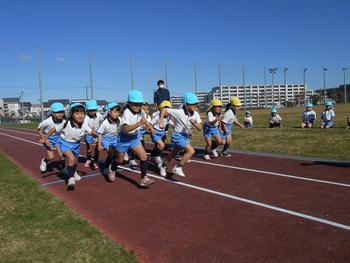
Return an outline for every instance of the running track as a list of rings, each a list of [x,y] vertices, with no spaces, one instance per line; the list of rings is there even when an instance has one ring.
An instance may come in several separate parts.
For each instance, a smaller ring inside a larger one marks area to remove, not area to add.
[[[139,178],[138,171],[131,171],[124,169],[114,183],[107,183],[99,171],[84,168],[82,164],[77,165],[80,175],[86,175],[77,185],[75,191],[67,191],[66,186],[58,176],[58,170],[54,168],[45,174],[40,174],[39,165],[45,151],[37,143],[39,137],[33,130],[6,128],[0,127],[0,151],[7,156],[50,191],[106,234],[137,255],[140,260],[146,262],[350,262],[350,165],[257,156],[245,154],[233,154],[231,158],[220,157],[208,162],[197,156],[184,168],[187,178],[174,177],[174,181],[165,180],[153,171],[148,171],[157,182],[148,189],[140,189],[137,185]],[[81,144],[81,154],[85,154],[85,145]],[[176,162],[169,165],[169,171]],[[100,158],[104,159],[106,155],[102,154]]]

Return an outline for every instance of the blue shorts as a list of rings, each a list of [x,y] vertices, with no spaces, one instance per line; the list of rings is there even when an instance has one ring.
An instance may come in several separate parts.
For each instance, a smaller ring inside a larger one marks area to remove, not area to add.
[[[187,145],[189,144],[190,138],[190,134],[184,133],[179,133],[174,131],[172,134],[171,139],[172,144],[173,142],[173,149],[182,149]]]
[[[98,137],[99,133],[96,131],[96,133],[97,137],[94,137],[90,135],[85,135],[85,140],[86,144],[92,144],[97,141],[98,141]]]
[[[332,121],[328,124],[327,125],[328,121],[324,121],[322,124],[323,128],[324,127],[328,125],[330,128],[333,127],[333,121]]]
[[[49,143],[50,141],[51,147],[48,147],[44,142],[43,147],[44,148],[47,150],[50,150],[54,148],[55,147],[59,146],[60,135],[58,134],[53,134],[55,135],[51,135],[48,139]],[[45,132],[43,135],[46,136]]]
[[[139,132],[138,137],[139,135],[139,138],[144,136],[146,132],[146,130],[144,129],[140,129]]]
[[[126,134],[122,132],[121,131],[118,135],[117,140],[117,151],[120,152],[126,152],[131,148],[133,148],[140,144],[141,144],[139,137],[139,134],[133,135]]]
[[[252,123],[248,122],[250,123],[246,122],[244,124],[245,127],[252,127]]]
[[[309,121],[309,123],[307,123],[304,121],[303,123],[307,125],[311,123],[312,127],[314,124],[314,120],[310,120],[312,121]]]
[[[59,145],[63,154],[65,152],[68,150],[72,151],[76,158],[79,156],[80,148],[80,141],[74,142],[68,142],[64,140],[60,137],[60,142],[59,140],[60,145]]]
[[[218,126],[213,127],[209,127],[206,122],[203,126],[203,134],[205,138],[209,138],[214,137],[218,135],[220,135],[220,133],[218,127]]]
[[[165,130],[161,130],[153,129],[157,132],[154,136],[151,132],[150,136],[152,140],[152,142],[156,143],[157,141],[162,140],[163,135],[166,133]]]
[[[104,149],[111,147],[112,148],[116,150],[117,148],[117,136],[102,136],[102,138],[101,142]]]
[[[226,124],[226,127],[228,130],[227,134],[226,132],[223,128],[222,131],[223,129],[223,133],[220,132],[220,134],[223,140],[225,140],[227,135],[231,135],[232,124]]]

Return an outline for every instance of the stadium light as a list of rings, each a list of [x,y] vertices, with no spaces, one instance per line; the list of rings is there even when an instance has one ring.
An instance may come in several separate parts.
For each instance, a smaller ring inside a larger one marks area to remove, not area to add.
[[[270,68],[268,69],[272,76],[272,98],[273,108],[275,107],[274,102],[274,74],[277,72],[278,68]]]
[[[349,69],[345,67],[343,68],[344,74],[344,103],[346,104],[347,103],[346,90],[346,71]]]
[[[328,69],[324,67],[323,69],[324,73],[323,76],[324,74],[323,78],[324,76],[324,95],[323,93],[324,97],[324,105],[326,102],[326,72]]]

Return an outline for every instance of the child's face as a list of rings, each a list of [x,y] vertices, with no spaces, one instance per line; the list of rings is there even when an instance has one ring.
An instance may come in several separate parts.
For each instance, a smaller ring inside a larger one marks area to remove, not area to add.
[[[84,122],[85,114],[84,110],[77,110],[79,111],[74,111],[72,116],[74,121],[79,124]]]
[[[213,106],[213,112],[217,114],[221,113],[221,110],[222,106]]]
[[[97,112],[97,110],[88,110],[88,114],[93,117],[95,117]]]
[[[250,117],[250,114],[248,113],[246,113],[246,117]]]
[[[116,120],[118,117],[120,113],[120,111],[116,108],[111,108],[113,109],[109,110],[109,114],[112,119]]]
[[[64,112],[62,111],[58,112],[54,112],[53,114],[56,119],[61,120],[63,118],[64,114]]]
[[[270,114],[273,116],[276,116],[276,113],[274,112]]]
[[[142,109],[146,114],[149,114],[150,110],[150,109],[149,105],[144,105],[143,104]]]
[[[240,110],[240,106],[232,105],[232,109],[234,109],[234,111],[239,111]]]
[[[329,110],[333,107],[329,105],[327,107],[326,105],[326,110]]]
[[[308,110],[306,111],[311,111],[313,109],[310,107],[305,108]]]
[[[187,104],[186,102],[186,107],[187,111],[191,113],[198,110],[198,103],[192,104]]]
[[[141,111],[143,104],[144,103],[138,103],[128,102],[128,104],[133,111],[138,113],[139,112]]]

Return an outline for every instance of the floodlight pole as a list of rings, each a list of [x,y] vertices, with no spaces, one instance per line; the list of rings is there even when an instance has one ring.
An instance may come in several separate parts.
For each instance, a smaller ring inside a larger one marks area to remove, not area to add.
[[[244,64],[242,64],[242,71],[243,77],[242,75],[243,79],[243,92],[244,94],[243,93],[244,97],[244,109],[246,109],[246,98],[245,83],[245,73]]]
[[[264,66],[264,92],[265,104],[265,108],[267,108],[267,92],[266,87],[267,83],[266,78],[266,66]]]
[[[306,99],[307,101],[307,97],[306,82],[306,72],[308,69],[304,67],[303,72],[304,73],[303,76],[304,94],[304,102],[305,106],[307,102]]]
[[[194,61],[194,72],[195,86],[195,93],[198,97],[197,81],[197,74],[196,65],[196,61]]]
[[[219,75],[219,80],[220,94],[220,100],[222,101],[223,100],[222,91],[221,75],[221,66],[219,63],[218,67]]]
[[[165,56],[165,72],[166,86],[167,90],[168,88],[168,79],[167,64],[167,60]]]
[[[323,75],[324,79],[324,84],[323,82],[324,85],[324,89],[323,87],[324,91],[324,95],[323,93],[324,97],[324,105],[326,102],[326,72],[328,69],[324,67],[323,69],[324,73]]]
[[[42,79],[41,74],[40,59],[39,46],[35,47],[37,48],[38,67],[39,82],[40,94],[40,101],[41,115],[41,119],[43,122],[44,118],[43,101],[42,90]]]
[[[130,55],[130,59],[131,71],[131,87],[132,91],[134,88],[134,84],[133,69],[133,57],[134,56]]]
[[[91,95],[91,99],[95,98],[93,96],[93,85],[92,70],[92,63],[91,54],[91,50],[89,50],[89,57],[90,73],[90,81]]]
[[[275,107],[274,102],[274,74],[277,72],[278,68],[270,68],[269,71],[271,73],[272,77],[272,101],[273,105],[272,109],[273,108]]]
[[[286,71],[289,69],[286,67],[284,67],[284,80],[285,94],[285,107],[287,107],[288,90],[287,88],[286,79]]]
[[[345,67],[343,68],[344,74],[344,103],[346,104],[347,103],[346,90],[346,71],[349,69]]]

